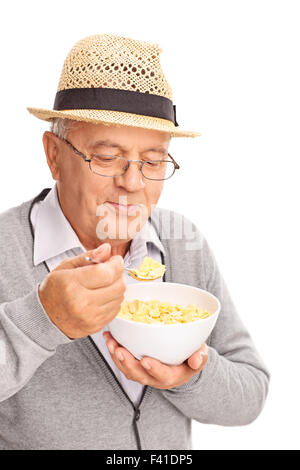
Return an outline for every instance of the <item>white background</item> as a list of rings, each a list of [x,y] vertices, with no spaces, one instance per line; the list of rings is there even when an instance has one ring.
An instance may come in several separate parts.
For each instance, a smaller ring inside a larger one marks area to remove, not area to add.
[[[31,198],[53,183],[45,160],[41,137],[48,124],[35,118],[26,111],[26,106],[52,108],[59,77],[65,56],[79,39],[93,34],[112,33],[160,44],[163,50],[161,60],[167,79],[171,83],[178,121],[183,129],[201,131],[202,137],[194,139],[172,139],[170,151],[182,167],[175,177],[167,182],[159,205],[181,212],[194,221],[210,243],[233,299],[260,353],[272,374],[269,395],[263,412],[255,422],[247,426],[230,428],[193,423],[194,449],[284,449],[299,448],[299,314],[299,149],[300,84],[299,61],[299,2],[288,0],[186,1],[168,0],[103,2],[99,1],[27,1],[4,2],[1,9],[1,137],[0,212]]]

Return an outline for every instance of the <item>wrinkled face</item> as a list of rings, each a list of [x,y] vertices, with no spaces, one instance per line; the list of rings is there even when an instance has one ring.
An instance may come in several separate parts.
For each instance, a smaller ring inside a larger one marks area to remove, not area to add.
[[[132,162],[124,175],[116,177],[99,176],[90,171],[89,165],[65,143],[50,133],[50,140],[54,142],[56,167],[48,161],[53,176],[57,181],[60,204],[66,216],[76,232],[87,240],[87,245],[97,240],[118,241],[128,241],[139,231],[150,215],[159,198],[163,188],[163,181],[154,181],[145,178],[140,171],[140,165]],[[109,126],[81,122],[69,131],[67,138],[74,146],[88,158],[101,154],[116,156],[121,156],[127,159],[140,161],[149,160],[168,159],[168,148],[171,136],[162,132],[137,128]]]

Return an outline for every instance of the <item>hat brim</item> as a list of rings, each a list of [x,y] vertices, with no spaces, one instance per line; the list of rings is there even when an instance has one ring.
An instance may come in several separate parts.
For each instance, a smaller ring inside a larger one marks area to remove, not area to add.
[[[173,137],[194,137],[201,136],[201,133],[197,132],[183,130],[176,126],[169,120],[147,116],[128,113],[115,111],[105,110],[83,109],[73,110],[65,110],[59,111],[28,107],[27,110],[37,118],[46,121],[50,121],[54,118],[63,118],[94,123],[100,123],[106,125],[127,126],[136,127],[164,132],[169,134]]]

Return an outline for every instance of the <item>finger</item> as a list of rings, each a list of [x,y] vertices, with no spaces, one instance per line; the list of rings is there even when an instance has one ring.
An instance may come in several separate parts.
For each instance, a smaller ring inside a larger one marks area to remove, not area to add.
[[[141,366],[140,361],[135,358],[128,350],[122,347],[117,347],[114,352],[111,356],[113,360],[117,367],[121,370],[128,380],[136,381],[144,385],[148,385],[152,386],[154,385],[152,377],[148,374],[146,370]]]
[[[103,262],[107,261],[110,259],[111,255],[111,245],[108,243],[104,243],[97,248],[98,249],[87,251],[85,253],[85,258],[90,258],[96,261]],[[91,260],[87,262],[91,263]]]
[[[111,334],[110,331],[107,330],[102,333],[102,334],[106,342],[109,340],[112,340],[116,342],[116,341]]]
[[[177,366],[170,366],[163,363],[153,358],[149,357],[145,357],[141,359],[141,364],[152,378],[159,384],[159,388],[169,388],[187,376],[191,375],[188,367],[184,364]]]
[[[113,283],[108,286],[105,286],[97,288],[89,288],[87,291],[85,290],[86,299],[89,305],[93,307],[101,305],[118,298],[123,297],[122,301],[124,300],[124,296],[126,289],[126,283],[124,275],[119,276]],[[92,277],[90,285],[96,281]]]
[[[199,351],[197,351],[188,359],[187,363],[190,368],[194,370],[202,370],[207,361],[208,357],[208,349],[205,343],[204,342]]]
[[[109,331],[105,331],[102,336],[105,338],[107,347],[115,364],[124,374],[129,380],[133,380],[138,382],[144,385],[153,385],[151,378],[147,373],[138,360],[125,348],[120,345],[113,337]]]
[[[110,257],[111,251],[111,247],[109,243],[102,243],[97,249],[84,252],[79,255],[74,257],[68,258],[62,261],[54,270],[71,269],[78,268],[84,266],[91,265],[92,262],[85,259],[86,257],[90,257],[99,261],[106,262]]]
[[[116,348],[120,346],[118,342],[114,339],[109,331],[105,331],[103,334],[107,347],[110,353],[113,354],[115,353]]]
[[[74,270],[73,275],[74,277],[80,285],[88,289],[96,289],[112,285],[115,281],[123,275],[124,271],[124,262],[122,257],[118,255],[110,257],[109,261],[100,264],[96,264],[80,267]]]
[[[120,308],[120,303],[121,303],[120,299],[116,300],[107,303],[107,304],[103,305],[97,309],[85,309],[84,314],[84,318],[81,318],[80,324],[84,330],[88,334],[92,334],[101,331],[107,324],[111,322],[118,313]]]
[[[164,389],[171,388],[186,382],[194,375],[194,372],[187,366],[183,364],[179,366],[168,366],[153,358],[146,357],[139,361],[126,349],[119,345],[109,332],[104,332],[103,335],[105,337],[107,346],[113,360],[116,365],[129,380],[133,380],[145,385],[160,389]],[[148,368],[150,364],[150,369]]]

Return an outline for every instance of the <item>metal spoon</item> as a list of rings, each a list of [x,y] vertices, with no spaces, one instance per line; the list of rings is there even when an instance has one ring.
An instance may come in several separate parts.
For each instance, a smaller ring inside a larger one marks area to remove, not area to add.
[[[158,276],[154,278],[147,278],[140,276],[137,275],[132,269],[124,268],[125,272],[126,270],[130,276],[135,279],[141,281],[152,281],[157,279],[161,277],[162,276]],[[92,263],[98,264],[102,262],[89,257],[85,257],[84,259],[87,261],[94,262]]]

